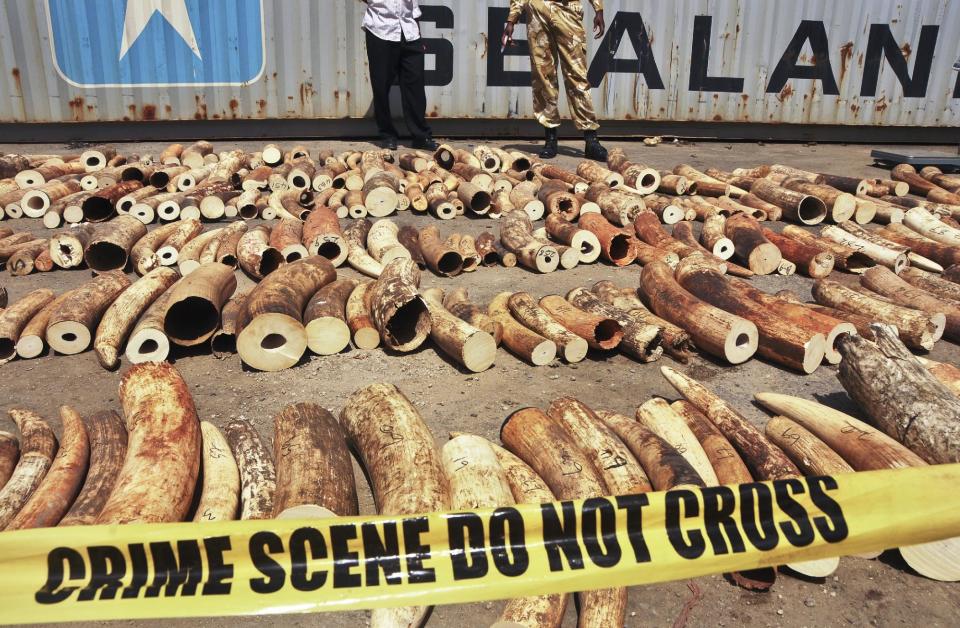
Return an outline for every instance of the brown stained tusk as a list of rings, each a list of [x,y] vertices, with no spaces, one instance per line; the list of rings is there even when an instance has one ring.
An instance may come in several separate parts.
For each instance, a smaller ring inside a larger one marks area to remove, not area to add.
[[[305,308],[303,318],[307,335],[307,346],[314,353],[321,355],[334,355],[346,348],[350,344],[351,334],[346,317],[347,300],[359,284],[353,279],[340,279],[324,286],[313,295]]]
[[[41,483],[53,460],[58,448],[57,439],[45,420],[31,411],[11,409],[9,413],[20,432],[20,456],[8,480],[0,490],[0,529],[5,528],[14,518]]]
[[[435,227],[429,226],[420,230],[418,235],[422,253],[427,267],[440,276],[451,277],[459,275],[463,270],[464,261],[460,252],[448,246],[440,237],[440,231]]]
[[[243,362],[256,369],[270,372],[290,368],[301,359],[307,347],[307,334],[302,321],[302,314],[309,300],[319,289],[335,280],[336,272],[329,260],[320,256],[311,256],[290,264],[286,264],[266,278],[251,291],[237,321],[237,350]]]
[[[422,250],[419,231],[414,227],[407,225],[400,228],[397,237],[399,242],[410,254],[412,259],[421,269],[425,269],[427,266]]]
[[[302,244],[303,234],[303,221],[297,217],[288,217],[280,220],[272,229],[269,243],[272,248],[280,251],[285,261],[290,263],[308,256],[307,247]]]
[[[865,270],[876,265],[872,259],[858,250],[830,240],[815,237],[809,232],[799,227],[793,225],[789,225],[784,228],[782,235],[810,247],[833,254],[835,268],[859,275]]]
[[[623,335],[619,347],[622,351],[643,362],[651,362],[659,359],[663,353],[662,340],[662,331],[660,327],[638,318],[634,318],[627,312],[603,301],[595,294],[583,288],[575,288],[566,295],[567,300],[580,309],[605,319],[614,320],[620,324]]]
[[[125,458],[127,446],[127,432],[122,420],[114,411],[101,411],[86,419],[86,429],[90,447],[89,465],[83,485],[69,510],[57,524],[62,527],[80,525],[93,525],[97,519],[111,493]]]
[[[711,420],[714,424],[735,447],[756,479],[765,481],[800,476],[800,471],[780,449],[769,443],[760,431],[745,419],[731,406],[692,378],[668,367],[661,367],[661,372],[670,384],[688,401]]]
[[[638,422],[620,414],[599,410],[596,414],[607,427],[614,432],[633,454],[642,467],[654,490],[661,491],[685,487],[704,487],[703,481],[692,466],[680,454],[674,447]]]
[[[722,260],[729,260],[734,254],[735,250],[734,243],[725,234],[725,228],[726,218],[721,215],[708,217],[704,220],[701,235],[701,244],[716,257]]]
[[[41,313],[50,303],[54,302],[54,293],[47,289],[38,289],[27,294],[0,313],[0,365],[7,363],[16,356],[16,347],[22,333],[32,319]]]
[[[694,348],[690,334],[680,327],[661,318],[650,312],[638,296],[636,291],[628,288],[619,288],[611,282],[607,281],[596,282],[591,291],[603,302],[627,313],[630,319],[640,324],[659,327],[662,331],[664,350],[677,361],[685,364],[694,354]]]
[[[79,414],[68,406],[62,406],[59,411],[63,427],[60,447],[42,481],[14,518],[6,526],[5,530],[16,530],[51,527],[56,526],[71,506],[77,496],[86,475],[90,456],[90,445],[85,425]]]
[[[430,337],[442,351],[469,371],[476,373],[485,371],[493,365],[496,355],[497,343],[492,335],[462,319],[447,310],[442,303],[442,295],[437,298],[425,291],[422,295],[430,314],[431,322]]]
[[[428,308],[419,295],[420,272],[415,263],[408,259],[397,259],[386,266],[381,275],[371,288],[370,307],[373,322],[379,331],[384,345],[393,350],[403,352],[413,351],[423,343],[429,335],[431,322]]]
[[[795,264],[800,271],[807,276],[816,279],[826,277],[832,272],[835,262],[834,255],[830,252],[816,248],[764,228],[763,235],[779,249],[785,259]]]
[[[199,471],[201,454],[201,437],[198,417],[187,385],[177,371],[167,363],[135,365],[124,374],[120,386],[120,399],[127,422],[128,438],[126,455],[111,493],[97,519],[97,524],[176,522],[183,520],[188,515]]]
[[[594,469],[612,495],[629,495],[653,491],[651,483],[640,464],[628,448],[610,428],[604,424],[593,410],[573,397],[561,397],[554,400],[547,409],[548,416],[562,426],[572,441],[578,445],[580,452],[590,460]]]
[[[617,266],[627,266],[637,259],[637,249],[629,235],[619,230],[600,214],[587,214],[580,217],[579,227],[594,234],[600,244],[601,254],[605,260]]]
[[[146,310],[174,285],[180,275],[174,270],[163,266],[150,271],[121,293],[107,309],[100,321],[95,334],[94,347],[102,367],[111,370],[118,366],[120,351],[137,321]]]
[[[939,297],[921,288],[914,286],[889,269],[881,267],[875,267],[864,273],[860,279],[862,285],[872,291],[891,299],[894,303],[911,309],[920,310],[932,315],[941,314],[945,316],[944,335],[954,340],[960,339],[960,304],[949,299]]]
[[[675,279],[672,271],[665,264],[655,263],[644,267],[640,282],[641,291],[655,314],[686,330],[699,348],[734,364],[740,364],[750,359],[757,351],[759,335],[756,325],[752,322],[723,310],[701,300],[683,288]]]
[[[274,462],[268,449],[263,442],[259,434],[250,422],[244,418],[231,421],[225,427],[224,432],[239,470],[241,490],[240,495],[240,520],[259,520],[272,518],[274,498],[276,489],[276,474]]]
[[[376,384],[353,393],[341,413],[340,422],[368,475],[379,515],[405,515],[445,510],[449,508],[450,500],[439,454],[435,448],[433,436],[414,406],[394,385]],[[373,627],[421,625],[429,612],[429,607],[407,607],[403,608],[373,610],[370,621]]]
[[[788,299],[766,293],[741,280],[732,280],[726,285],[729,289],[739,294],[742,298],[755,301],[764,307],[772,314],[782,319],[789,324],[803,329],[813,334],[822,334],[825,339],[825,359],[829,364],[838,364],[842,358],[836,348],[836,341],[841,335],[858,333],[857,327],[841,318],[812,310],[808,305],[795,302]]]
[[[812,196],[821,200],[829,210],[828,216],[832,222],[839,223],[849,220],[855,215],[857,208],[856,200],[853,194],[843,192],[828,185],[819,184],[797,178],[787,178],[780,185],[786,189]]]
[[[891,224],[878,231],[874,232],[878,236],[908,248],[912,251],[929,259],[945,267],[951,266],[960,263],[960,250],[954,246],[933,241],[902,225]]]
[[[557,353],[557,344],[553,341],[528,328],[513,318],[509,302],[513,295],[508,292],[503,292],[494,297],[488,308],[488,312],[491,318],[502,326],[503,330],[502,344],[511,352],[535,366],[541,366],[553,362]]]
[[[336,516],[354,516],[358,514],[358,502],[351,458],[342,428],[333,415],[317,404],[302,403],[288,406],[274,417],[274,458],[276,462],[276,489],[273,502],[273,517],[282,518],[303,507],[319,508]]]
[[[623,336],[622,326],[614,319],[590,313],[579,308],[559,295],[549,295],[540,299],[539,306],[564,327],[573,333],[587,341],[591,348],[605,351],[617,348],[622,340]]]
[[[171,288],[163,319],[164,334],[176,345],[190,347],[207,343],[219,326],[222,307],[236,290],[237,282],[234,270],[228,266],[214,262],[200,266],[193,273],[181,279]]]
[[[601,496],[609,492],[603,480],[593,467],[593,463],[586,457],[562,426],[538,409],[528,408],[512,413],[501,427],[500,437],[506,448],[529,464],[545,481],[557,498],[565,500],[582,499]],[[581,625],[616,626],[623,625],[626,609],[626,588],[613,588],[578,594],[579,606],[579,621]]]
[[[98,272],[105,272],[113,270],[124,270],[128,263],[131,250],[136,243],[147,234],[147,228],[142,222],[131,216],[118,216],[112,220],[97,226],[92,232],[84,253],[84,258],[90,268]]]
[[[636,414],[636,419],[652,432],[674,447],[677,451],[693,468],[706,486],[719,486],[719,480],[707,455],[694,434],[680,415],[675,412],[667,401],[656,396],[638,407]]]
[[[0,489],[1,491],[12,475],[20,455],[20,451],[19,442],[15,436],[8,432],[0,432]]]
[[[725,234],[733,241],[737,257],[746,263],[750,270],[759,275],[766,275],[776,272],[782,260],[782,254],[776,246],[764,237],[759,223],[754,219],[744,214],[736,214],[727,219],[725,225]]]
[[[818,304],[852,313],[896,326],[901,339],[912,348],[930,350],[942,336],[945,328],[946,318],[942,312],[930,314],[874,298],[830,280],[817,280],[812,289],[813,296]]]
[[[91,345],[96,325],[104,313],[116,298],[131,285],[130,280],[120,271],[111,271],[100,275],[83,285],[71,291],[69,298],[65,298],[55,310],[51,312],[46,331],[46,339],[49,346],[60,353],[67,355],[74,355],[84,351]]]
[[[825,336],[791,324],[758,302],[745,297],[712,265],[689,257],[681,263],[676,273],[679,284],[696,297],[713,306],[749,321],[755,325],[759,334],[758,353],[767,359],[807,374],[814,372],[824,359],[827,345]]]
[[[828,213],[825,203],[818,198],[785,188],[765,178],[761,178],[754,183],[750,190],[751,194],[763,201],[770,203],[779,207],[783,210],[783,216],[793,222],[808,225],[815,225],[824,221]]]
[[[672,234],[673,238],[713,261],[728,274],[740,277],[752,277],[756,274],[749,269],[725,260],[712,254],[709,250],[704,247],[698,242],[693,233],[693,229],[690,222],[682,222],[674,226]]]
[[[507,302],[510,312],[515,319],[531,330],[554,342],[556,346],[562,349],[564,360],[571,363],[580,362],[585,358],[589,347],[588,342],[565,327],[557,321],[545,310],[527,293],[522,292],[511,295]]]

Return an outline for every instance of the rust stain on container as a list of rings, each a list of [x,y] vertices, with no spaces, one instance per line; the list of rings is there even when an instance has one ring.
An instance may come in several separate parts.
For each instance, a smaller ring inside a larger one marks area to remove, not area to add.
[[[840,66],[839,83],[842,85],[844,81],[849,64],[852,57],[853,49],[854,45],[852,41],[848,41],[840,47]]]
[[[782,104],[793,94],[793,90],[792,86],[789,82],[781,91],[777,96],[777,98]]]
[[[238,117],[239,101],[235,98],[230,100],[229,105],[233,119]]]
[[[204,96],[199,94],[195,96],[196,110],[194,116],[195,119],[200,120],[208,118],[208,111]]]
[[[80,121],[84,120],[84,113],[83,109],[85,102],[83,97],[79,96],[67,102],[71,112],[71,116],[74,121]]]
[[[15,90],[17,94],[22,95],[22,89],[21,76],[19,68],[13,67],[11,72],[15,85]]]
[[[142,119],[148,121],[152,121],[157,119],[157,115],[156,106],[152,104],[145,104],[142,109]]]

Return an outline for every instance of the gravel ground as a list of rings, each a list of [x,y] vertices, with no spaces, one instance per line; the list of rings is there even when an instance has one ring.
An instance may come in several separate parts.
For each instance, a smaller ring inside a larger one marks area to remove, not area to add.
[[[172,360],[190,384],[201,418],[222,425],[235,416],[250,418],[268,441],[272,440],[272,417],[286,404],[297,401],[315,401],[337,413],[352,390],[378,381],[396,384],[415,402],[440,445],[452,430],[473,432],[496,441],[502,419],[518,406],[545,406],[558,395],[571,394],[590,405],[628,413],[652,396],[678,397],[659,374],[659,365],[676,365],[668,358],[645,366],[622,356],[591,355],[581,364],[533,368],[500,350],[495,367],[478,375],[463,372],[428,346],[408,356],[352,350],[330,357],[307,356],[296,368],[280,373],[257,373],[242,367],[237,357],[218,362],[205,351],[175,353]],[[686,625],[823,626],[862,625],[954,626],[960,602],[960,586],[929,581],[910,571],[895,554],[887,553],[878,560],[844,559],[834,577],[812,582],[783,575],[769,593],[751,593],[738,588],[720,576],[630,589],[627,625],[671,625],[697,589],[702,596],[693,606]],[[787,163],[801,168],[862,176],[884,176],[872,166],[869,146],[679,142],[650,147],[637,143],[619,143],[633,160],[666,169],[678,163],[727,169],[766,163]],[[69,403],[83,413],[118,407],[117,389],[120,373],[101,370],[92,352],[74,356],[48,356],[32,361],[16,361],[4,366],[0,410],[23,406],[55,418],[57,405]],[[760,427],[767,416],[750,402],[754,392],[772,390],[818,400],[855,413],[836,378],[836,369],[825,366],[810,376],[795,375],[758,358],[734,368],[706,358],[696,358],[684,369],[737,407],[747,418]],[[625,287],[638,284],[639,266],[620,269],[598,264],[542,276],[521,269],[487,268],[451,280],[424,273],[423,287],[466,286],[475,302],[485,302],[501,290],[528,291],[538,297],[609,279]],[[497,619],[503,603],[492,603],[436,607],[430,626],[490,625]],[[0,279],[13,301],[34,288],[45,287],[60,291],[79,285],[90,277],[87,271],[61,271],[25,277]],[[368,613],[282,617],[283,625],[353,626],[367,622]],[[811,280],[797,276],[757,278],[754,284],[769,291],[789,288],[807,297]],[[455,231],[476,234],[497,228],[494,220],[462,218],[439,226],[444,233]],[[944,340],[929,355],[933,359],[958,363],[958,347]],[[358,467],[356,473],[362,514],[375,512],[368,487]],[[0,146],[0,152],[68,152],[68,146]],[[204,619],[204,625],[237,628],[258,623],[256,618]],[[566,143],[558,164],[574,168],[579,158],[580,143]],[[162,144],[132,144],[119,147],[123,153],[159,154]],[[365,148],[366,143],[306,142],[312,148]],[[3,224],[40,233],[45,231],[38,221],[20,220]],[[423,226],[434,219],[404,213],[396,221]],[[126,622],[138,625],[188,626],[194,621]],[[237,146],[254,151],[257,143],[218,143],[219,150]],[[533,151],[534,144],[501,142],[504,147]],[[564,625],[574,626],[577,620],[571,603]],[[14,428],[3,411],[0,430]],[[955,152],[952,147],[925,148],[921,151]],[[240,288],[252,283],[243,276]],[[346,268],[341,276],[357,276]]]

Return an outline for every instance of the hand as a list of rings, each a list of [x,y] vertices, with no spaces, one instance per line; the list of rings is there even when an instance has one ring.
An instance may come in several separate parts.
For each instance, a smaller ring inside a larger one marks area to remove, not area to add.
[[[604,14],[602,10],[596,12],[593,24],[593,27],[595,35],[595,39],[600,39],[604,36],[605,32],[605,25]]]
[[[502,48],[503,49],[514,44],[513,36],[515,24],[511,22],[506,22],[501,42]]]

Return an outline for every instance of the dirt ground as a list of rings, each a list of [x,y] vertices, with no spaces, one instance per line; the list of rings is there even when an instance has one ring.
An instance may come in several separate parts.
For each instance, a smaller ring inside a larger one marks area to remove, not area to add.
[[[676,366],[670,358],[646,366],[621,355],[595,355],[577,365],[558,363],[537,369],[500,350],[495,367],[478,375],[462,372],[427,345],[410,356],[352,349],[331,357],[308,356],[294,369],[272,374],[247,371],[236,357],[219,362],[205,351],[177,352],[171,357],[190,385],[201,417],[220,425],[237,416],[250,418],[268,441],[272,443],[272,417],[286,404],[298,401],[319,402],[337,414],[351,391],[374,382],[395,383],[416,404],[440,445],[451,430],[472,432],[496,441],[501,421],[515,408],[532,405],[544,407],[555,397],[568,393],[593,406],[632,414],[638,405],[655,395],[678,398],[659,373],[659,365]],[[702,597],[693,604],[687,626],[738,626],[955,625],[960,605],[960,586],[930,581],[911,572],[895,554],[887,553],[878,560],[844,559],[834,577],[812,582],[783,575],[769,593],[746,592],[719,576],[630,589],[627,626],[672,625],[696,589]],[[47,356],[33,361],[15,361],[2,368],[0,431],[14,428],[4,412],[11,407],[27,407],[53,419],[60,404],[69,403],[85,414],[104,408],[119,409],[117,390],[120,373],[100,369],[92,352],[74,356]],[[609,143],[622,146],[633,160],[665,169],[680,163],[725,169],[769,163],[785,163],[812,170],[864,176],[883,176],[872,164],[869,146],[737,143],[665,143],[655,146]],[[771,390],[815,399],[849,412],[856,412],[836,379],[836,368],[824,366],[810,376],[799,376],[756,358],[736,368],[698,357],[682,368],[729,401],[759,427],[767,416],[751,402],[753,392]],[[543,276],[520,269],[487,268],[453,279],[440,279],[425,271],[423,287],[466,285],[475,301],[484,303],[503,290],[564,294],[570,289],[608,278],[623,286],[637,286],[640,266],[619,269],[599,263]],[[503,602],[436,607],[429,626],[487,626],[497,619]],[[18,278],[0,277],[13,301],[34,288],[47,287],[60,291],[79,285],[89,277],[88,271],[60,271]],[[366,624],[368,613],[282,617],[284,626],[353,626]],[[756,278],[758,287],[771,291],[788,288],[808,297],[811,281],[799,276]],[[495,220],[461,218],[440,226],[442,233],[497,231]],[[943,340],[929,357],[958,364],[958,347]],[[204,625],[239,628],[263,621],[256,618],[204,619]],[[374,513],[369,489],[358,468],[356,474],[362,513]],[[581,144],[569,142],[557,163],[575,168]],[[119,146],[123,153],[158,154],[162,144],[139,144]],[[4,221],[14,228],[45,232],[38,220]],[[435,220],[405,212],[395,220],[422,226]],[[220,142],[217,149],[239,147],[254,151],[260,145],[248,142]],[[308,142],[310,148],[364,146],[360,143]],[[30,146],[30,152],[68,152],[66,146]],[[138,625],[188,626],[194,621],[134,622]],[[564,626],[576,626],[576,616],[570,603]],[[956,153],[955,147],[925,148],[920,152]],[[16,152],[24,147],[0,144],[0,153]],[[520,150],[534,150],[534,145],[501,143]],[[339,269],[343,276],[356,276],[351,269]]]

